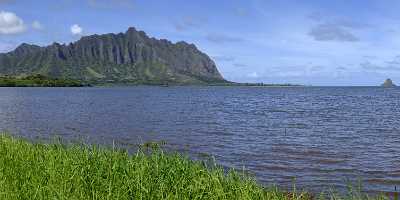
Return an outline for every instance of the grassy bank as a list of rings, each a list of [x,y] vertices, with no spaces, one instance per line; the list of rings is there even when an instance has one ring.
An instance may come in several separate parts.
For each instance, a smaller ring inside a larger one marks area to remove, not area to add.
[[[298,194],[282,192],[275,188],[266,189],[260,186],[252,179],[233,171],[227,173],[221,168],[216,167],[212,169],[206,167],[200,162],[192,161],[178,154],[167,154],[155,150],[150,153],[139,151],[135,154],[131,155],[124,151],[79,145],[45,144],[37,144],[18,139],[5,135],[0,135],[0,199],[269,199],[273,200],[296,199],[309,199],[307,194]],[[365,197],[353,194],[343,199],[365,199]],[[331,197],[335,199],[342,199],[337,197]]]

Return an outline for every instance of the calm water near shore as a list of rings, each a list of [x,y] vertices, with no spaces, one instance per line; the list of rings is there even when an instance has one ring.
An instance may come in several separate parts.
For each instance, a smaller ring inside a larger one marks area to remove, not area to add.
[[[227,167],[245,168],[264,184],[276,184],[283,187],[291,187],[294,177],[297,187],[319,192],[332,187],[339,189],[346,187],[348,181],[355,183],[361,178],[365,190],[371,191],[394,191],[394,186],[400,186],[400,89],[387,89],[376,87],[315,87],[293,88],[239,87],[120,87],[118,88],[0,88],[0,130],[30,138],[61,136],[67,139],[83,138],[89,142],[104,144],[114,144],[129,148],[131,145],[152,141],[166,141],[166,149],[172,149],[187,153],[194,158],[201,159],[208,155],[214,156],[217,162]]]

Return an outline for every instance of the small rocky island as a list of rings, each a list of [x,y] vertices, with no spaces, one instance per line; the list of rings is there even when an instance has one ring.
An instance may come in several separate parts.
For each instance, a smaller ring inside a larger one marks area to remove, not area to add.
[[[391,87],[396,87],[396,86],[391,79],[386,79],[385,82],[380,86],[384,87],[388,87],[386,88]]]

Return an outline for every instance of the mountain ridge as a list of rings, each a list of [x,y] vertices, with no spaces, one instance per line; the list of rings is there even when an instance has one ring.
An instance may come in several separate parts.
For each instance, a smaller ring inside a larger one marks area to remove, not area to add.
[[[169,40],[150,37],[143,31],[138,31],[134,27],[130,27],[125,33],[111,33],[99,35],[96,34],[82,37],[77,41],[67,44],[54,43],[50,45],[42,47],[41,46],[23,43],[17,47],[14,51],[0,54],[0,75],[15,76],[25,76],[39,74],[55,78],[63,78],[74,79],[94,83],[120,83],[143,84],[194,84],[227,83],[218,70],[213,60],[206,54],[202,52],[193,44],[189,44],[183,41],[173,43]]]

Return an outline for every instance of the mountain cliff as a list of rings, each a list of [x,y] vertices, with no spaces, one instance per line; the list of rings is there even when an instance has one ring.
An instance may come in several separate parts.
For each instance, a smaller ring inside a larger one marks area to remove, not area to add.
[[[63,44],[54,43],[50,46],[42,47],[34,45],[22,44],[12,52],[0,54],[0,75],[17,76],[26,76],[35,74],[39,74],[55,78],[63,78],[74,79],[94,83],[121,83],[144,84],[163,84],[170,83],[181,84],[224,83],[226,82],[217,69],[215,64],[208,56],[197,49],[195,45],[184,42],[171,43],[170,41],[163,39],[160,40],[148,37],[145,32],[136,30],[135,28],[130,28],[124,33],[86,36],[75,42],[67,45]]]

